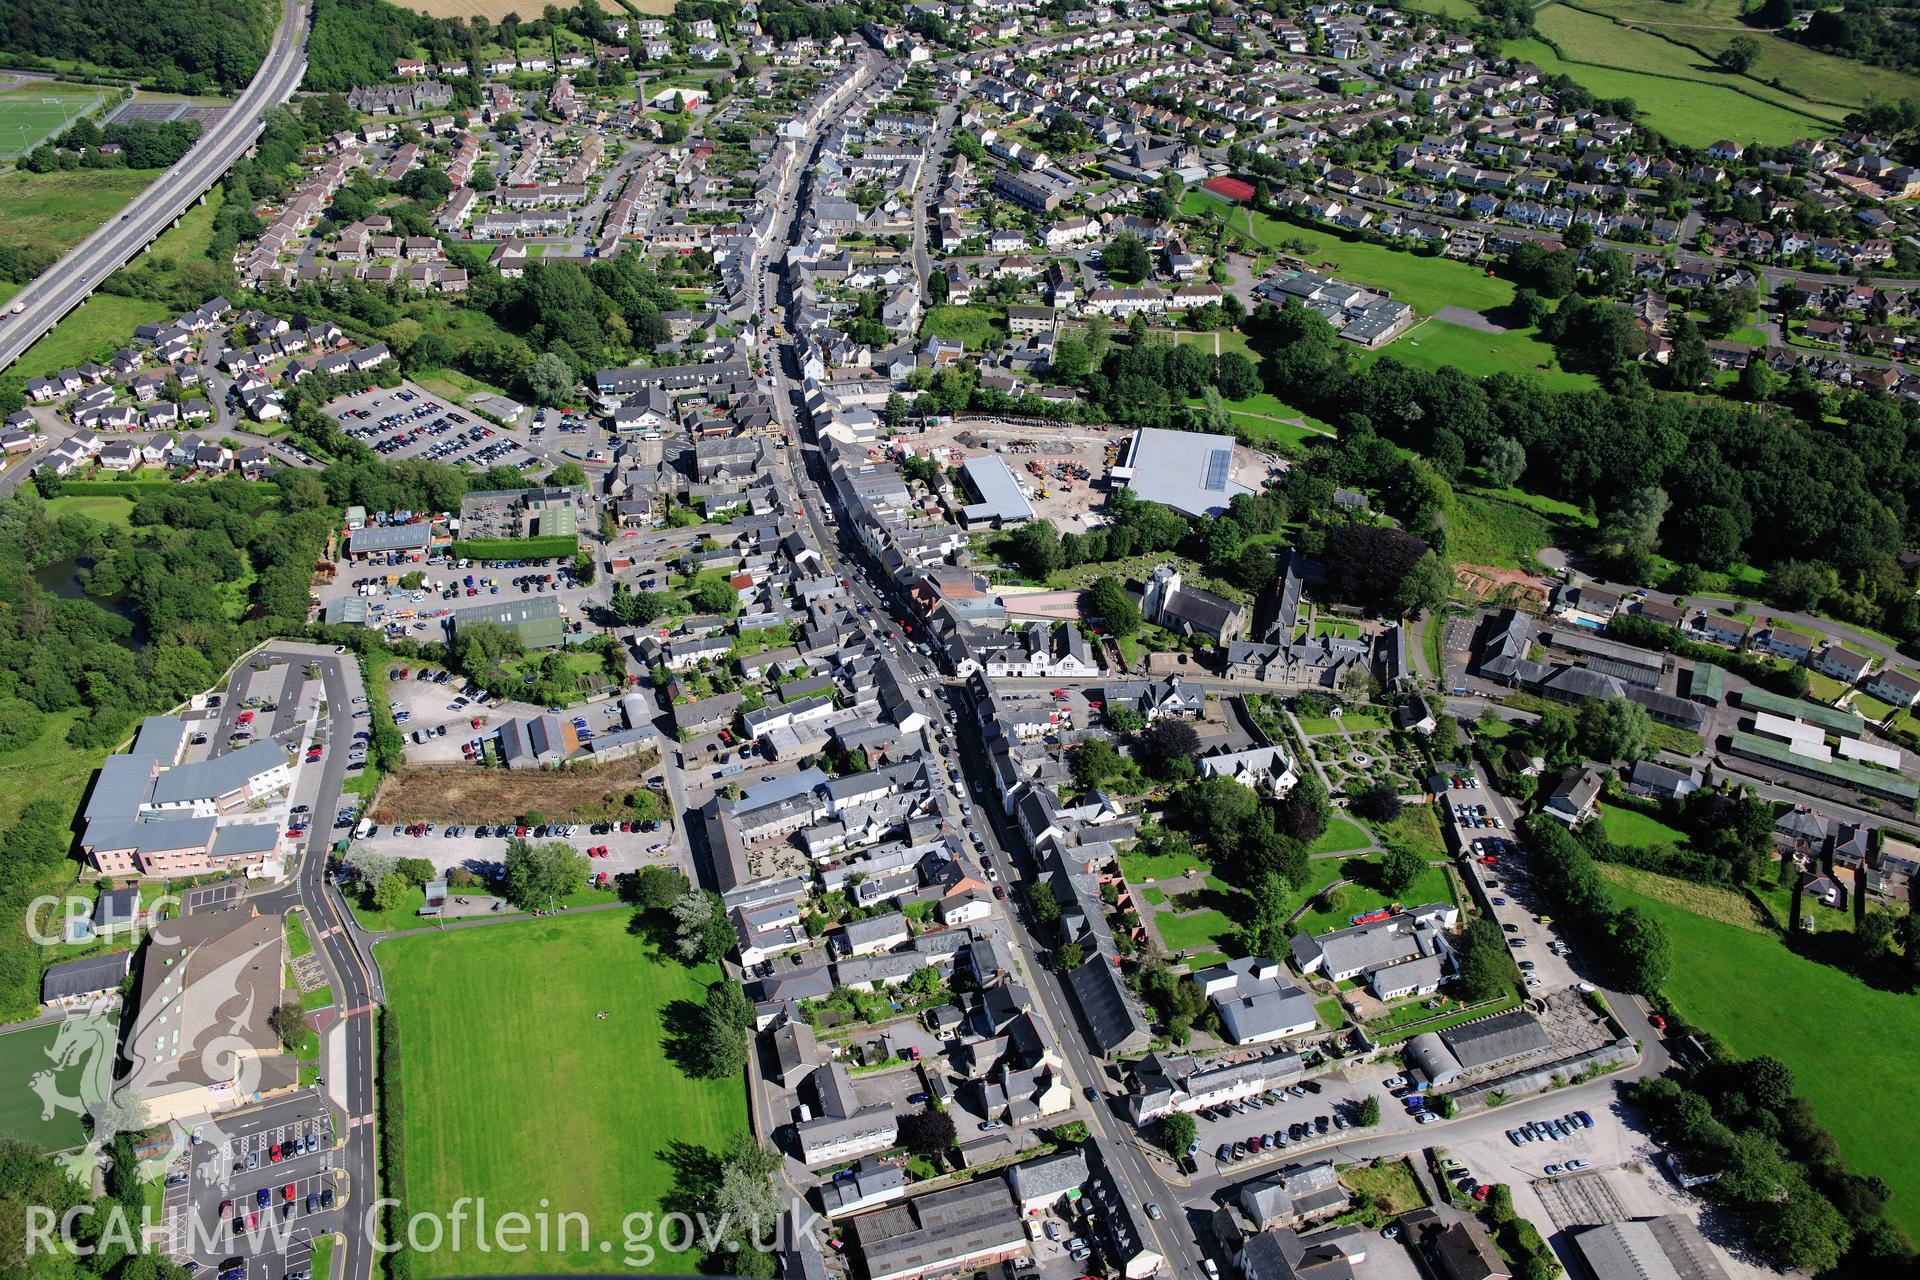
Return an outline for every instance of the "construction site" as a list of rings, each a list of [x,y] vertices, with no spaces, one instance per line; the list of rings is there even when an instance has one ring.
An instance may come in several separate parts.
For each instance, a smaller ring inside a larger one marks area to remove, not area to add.
[[[962,418],[947,419],[926,431],[901,437],[898,443],[911,455],[930,456],[944,468],[956,467],[968,459],[990,453],[1001,455],[1038,517],[1048,519],[1063,532],[1079,532],[1103,522],[1097,510],[1105,501],[1107,473],[1118,459],[1131,435],[1130,430],[1097,425],[1073,425],[992,418]]]

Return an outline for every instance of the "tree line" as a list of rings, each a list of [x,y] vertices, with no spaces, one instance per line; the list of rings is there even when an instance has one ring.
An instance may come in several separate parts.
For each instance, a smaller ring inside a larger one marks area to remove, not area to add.
[[[1471,471],[1564,499],[1595,514],[1594,547],[1628,580],[1656,583],[1655,552],[1683,564],[1682,580],[1744,563],[1768,567],[1771,587],[1796,594],[1806,604],[1910,638],[1920,636],[1920,606],[1896,557],[1920,537],[1920,513],[1909,496],[1920,491],[1920,410],[1879,395],[1856,393],[1837,406],[1836,421],[1803,422],[1779,406],[1748,406],[1653,394],[1631,378],[1610,390],[1551,392],[1531,377],[1502,373],[1476,379],[1452,367],[1431,372],[1405,367],[1389,356],[1359,368],[1319,314],[1291,303],[1281,309],[1263,303],[1247,320],[1249,339],[1265,357],[1260,370],[1269,391],[1337,424],[1344,450],[1350,438],[1370,435],[1424,457],[1438,479],[1452,485]]]
[[[170,167],[185,155],[198,140],[203,131],[200,122],[193,120],[157,122],[140,120],[127,123],[112,123],[102,128],[84,117],[48,143],[35,148],[22,158],[19,166],[32,173],[46,173],[57,169],[102,168],[157,169]],[[102,151],[103,145],[121,148],[116,154]]]
[[[278,21],[280,7],[257,0],[0,0],[0,31],[6,32],[6,47],[12,55],[54,61],[75,60],[135,76],[149,89],[196,94],[211,90],[238,91],[252,79],[265,58],[269,38]]]

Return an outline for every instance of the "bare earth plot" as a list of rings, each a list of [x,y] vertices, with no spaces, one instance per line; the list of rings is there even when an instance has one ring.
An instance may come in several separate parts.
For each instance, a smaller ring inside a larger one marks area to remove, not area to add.
[[[588,817],[619,804],[630,793],[645,786],[645,775],[658,761],[653,752],[612,761],[600,769],[570,769],[562,771],[520,771],[462,766],[399,770],[385,778],[368,812],[377,821],[384,821],[383,814],[402,815],[409,821],[496,823],[517,819],[528,812],[539,812],[551,818]]]

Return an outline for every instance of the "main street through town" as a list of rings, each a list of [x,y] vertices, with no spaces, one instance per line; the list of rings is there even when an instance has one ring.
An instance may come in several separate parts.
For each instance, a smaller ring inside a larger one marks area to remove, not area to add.
[[[855,602],[865,605],[876,629],[894,642],[900,663],[923,691],[940,689],[956,713],[955,755],[967,763],[976,794],[988,802],[975,806],[976,826],[986,844],[982,858],[1004,882],[1020,883],[1025,878],[1010,851],[1022,846],[1001,834],[991,775],[984,771],[976,721],[961,684],[944,682],[933,660],[911,648],[912,631],[900,624],[912,615],[892,582],[862,549],[855,532],[844,519],[827,524],[833,486],[816,436],[801,426],[797,347],[789,341],[766,346],[764,375],[774,386],[776,412],[788,444],[783,455],[797,494],[801,495],[809,530],[830,572],[845,579]],[[1011,911],[1013,948],[1066,1060],[1066,1070],[1089,1125],[1118,1153],[1118,1174],[1130,1202],[1171,1206],[1180,1200],[1141,1149],[1136,1129],[1118,1112],[1120,1083],[1087,1050],[1060,975],[1037,959],[1050,950],[1045,942],[1035,938],[1018,911]],[[1202,1275],[1203,1256],[1178,1214],[1147,1223],[1172,1275]],[[783,185],[774,241],[783,248],[794,240],[799,202]],[[780,298],[777,256],[769,253],[758,289],[763,316],[777,310]],[[930,726],[927,737],[942,775],[951,779],[955,763],[943,753],[941,732]],[[925,243],[925,206],[917,199],[916,251]],[[928,715],[937,727],[946,709],[938,697],[929,697]],[[942,135],[951,127],[951,116],[943,112],[939,125]],[[924,254],[915,252],[916,266],[924,272]]]

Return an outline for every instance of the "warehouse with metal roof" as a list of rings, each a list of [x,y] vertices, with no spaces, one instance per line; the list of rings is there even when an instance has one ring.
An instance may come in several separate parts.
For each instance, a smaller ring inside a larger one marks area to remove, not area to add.
[[[1234,496],[1253,493],[1252,489],[1231,479],[1234,441],[1227,436],[1146,428],[1136,431],[1124,465],[1112,469],[1114,478],[1125,480],[1137,497],[1165,505],[1190,516],[1215,515],[1223,513]]]
[[[997,454],[986,454],[966,460],[962,467],[963,477],[979,501],[962,508],[963,522],[970,527],[978,525],[1005,527],[1022,523],[1032,518],[1035,512],[1004,458]]]

